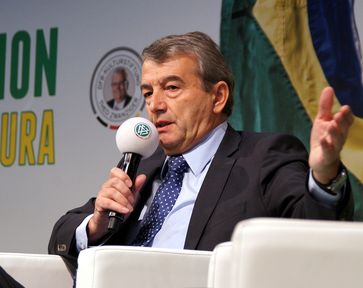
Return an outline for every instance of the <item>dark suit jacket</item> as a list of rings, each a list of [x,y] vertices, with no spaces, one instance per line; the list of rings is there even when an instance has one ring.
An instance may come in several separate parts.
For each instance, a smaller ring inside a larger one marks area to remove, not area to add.
[[[124,106],[125,107],[128,105],[131,100],[132,97],[126,94],[124,97],[125,101]],[[107,105],[111,108],[113,108],[115,100],[114,99],[110,99],[112,100],[107,101]]]
[[[245,132],[241,133],[228,127],[226,134],[215,155],[196,200],[189,225],[185,243],[185,249],[211,250],[219,243],[230,240],[235,225],[242,220],[255,217],[274,217],[324,219],[351,219],[353,210],[352,200],[349,183],[344,191],[342,200],[335,206],[329,206],[314,199],[307,189],[308,168],[307,153],[302,143],[293,136],[278,134]],[[150,194],[153,180],[159,175],[165,156],[160,148],[150,158],[141,162],[137,173],[147,174],[147,181],[140,192],[140,198],[132,214],[122,225],[119,231],[110,238],[106,243],[112,245],[128,245],[133,238],[136,232],[138,216]],[[70,211],[56,223],[49,244],[49,252],[66,256],[77,257],[74,234],[76,228],[88,214],[94,213],[94,198],[83,206]]]

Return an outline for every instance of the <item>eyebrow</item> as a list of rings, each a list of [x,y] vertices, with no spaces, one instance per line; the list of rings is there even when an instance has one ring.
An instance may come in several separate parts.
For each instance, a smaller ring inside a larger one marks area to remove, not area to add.
[[[164,84],[170,81],[178,81],[182,83],[183,84],[185,84],[184,80],[178,76],[176,75],[170,75],[161,80],[160,83],[162,85],[166,85]],[[152,85],[150,84],[144,83],[140,85],[140,90],[147,89],[151,90],[152,89]]]

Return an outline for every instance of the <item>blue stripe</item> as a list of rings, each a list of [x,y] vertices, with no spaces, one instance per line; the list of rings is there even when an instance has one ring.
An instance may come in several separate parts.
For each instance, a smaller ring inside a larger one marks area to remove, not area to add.
[[[355,115],[363,119],[363,98],[362,71],[360,61],[359,40],[357,30],[355,24],[353,8],[354,0],[308,0],[308,10],[309,26],[313,44],[317,55],[325,75],[329,83],[334,89],[339,102],[343,105],[350,105]]]

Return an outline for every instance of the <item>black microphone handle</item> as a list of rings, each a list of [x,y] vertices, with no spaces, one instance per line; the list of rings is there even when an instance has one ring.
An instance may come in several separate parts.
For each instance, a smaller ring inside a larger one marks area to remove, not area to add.
[[[142,156],[140,154],[128,152],[125,152],[118,164],[117,167],[124,171],[130,178],[132,182],[133,183],[134,183],[136,176],[137,169],[141,160]],[[109,213],[109,217],[108,230],[114,232],[118,230],[119,226],[119,225],[125,221],[125,215],[111,211]],[[133,186],[131,188],[133,191]]]

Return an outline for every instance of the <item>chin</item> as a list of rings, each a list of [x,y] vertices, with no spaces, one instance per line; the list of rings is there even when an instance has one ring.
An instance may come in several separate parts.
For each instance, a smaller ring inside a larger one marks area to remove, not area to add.
[[[168,144],[161,142],[161,145],[163,149],[165,154],[169,156],[179,154],[183,153],[181,151],[180,153],[180,148],[173,146],[175,145]]]

